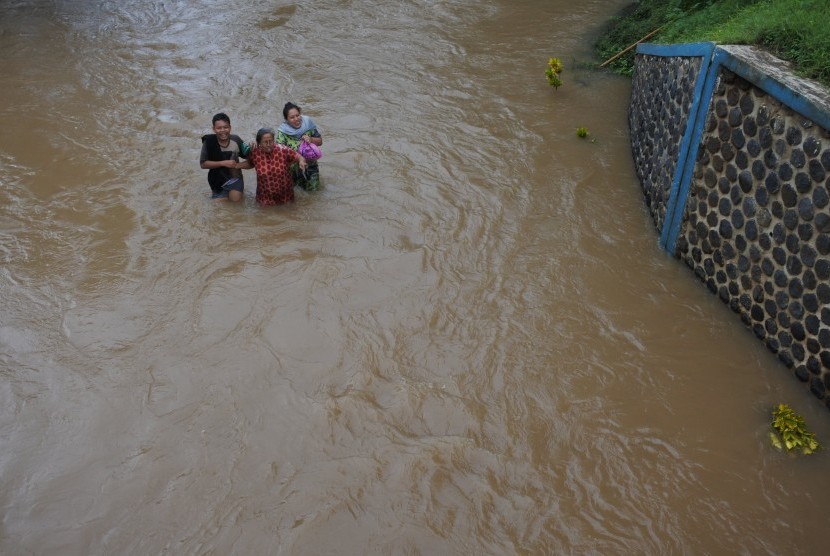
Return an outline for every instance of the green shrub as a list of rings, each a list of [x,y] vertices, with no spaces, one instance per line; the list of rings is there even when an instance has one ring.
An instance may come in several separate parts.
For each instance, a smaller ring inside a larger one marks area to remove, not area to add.
[[[830,86],[830,3],[826,0],[640,0],[613,19],[595,44],[597,55],[604,61],[638,41],[652,31],[659,29],[647,42],[668,44],[677,43],[712,42],[720,44],[745,44],[758,46],[785,60],[792,62],[797,73]],[[632,73],[635,48],[609,64],[615,71],[628,75]]]

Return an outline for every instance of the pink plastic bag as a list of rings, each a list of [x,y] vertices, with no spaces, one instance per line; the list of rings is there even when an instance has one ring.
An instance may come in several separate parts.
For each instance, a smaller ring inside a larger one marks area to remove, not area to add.
[[[322,157],[322,152],[320,148],[316,145],[312,143],[307,141],[302,141],[298,148],[298,153],[302,156],[308,161],[314,161]]]

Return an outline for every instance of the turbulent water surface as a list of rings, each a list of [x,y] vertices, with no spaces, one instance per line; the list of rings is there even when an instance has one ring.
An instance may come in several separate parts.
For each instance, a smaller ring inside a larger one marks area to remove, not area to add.
[[[682,265],[661,252],[633,172],[627,132],[628,79],[587,69],[592,36],[627,0],[429,0],[274,2],[199,0],[5,0],[0,6],[2,133],[0,137],[0,508],[0,553],[9,554],[817,554],[826,543],[830,485],[827,454],[794,458],[769,448],[770,409],[780,401],[792,405],[830,446],[830,419],[818,403]],[[261,125],[277,125],[289,99],[315,119],[324,134],[321,192],[298,194],[294,205],[263,209],[254,202],[255,174],[246,170],[246,198],[238,205],[212,202],[198,150],[215,112],[228,111],[235,132],[249,140]],[[565,63],[562,88],[549,88],[543,70],[552,55]]]

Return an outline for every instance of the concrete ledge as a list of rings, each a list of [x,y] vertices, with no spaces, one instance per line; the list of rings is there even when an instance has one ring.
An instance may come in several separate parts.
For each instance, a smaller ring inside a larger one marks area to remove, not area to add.
[[[723,45],[716,48],[727,56],[719,56],[717,61],[775,98],[811,120],[825,129],[830,129],[830,97],[826,88],[815,82],[795,76],[790,64],[758,48],[744,45]]]

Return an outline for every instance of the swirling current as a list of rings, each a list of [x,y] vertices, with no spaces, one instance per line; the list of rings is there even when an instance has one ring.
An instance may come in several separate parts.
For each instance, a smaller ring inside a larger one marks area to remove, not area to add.
[[[796,459],[772,450],[767,439],[771,407],[788,402],[830,444],[827,414],[684,265],[661,252],[631,164],[626,117],[630,80],[592,69],[591,40],[627,1],[317,0],[313,2],[185,0],[7,0],[0,6],[3,59],[0,149],[0,477],[0,552],[7,554],[477,554],[816,554],[826,545],[829,482],[826,453]],[[295,102],[318,123],[324,138],[320,192],[298,191],[294,204],[263,209],[254,202],[255,174],[246,170],[246,199],[240,205],[211,201],[198,149],[214,112],[228,112],[234,132],[249,140],[260,126],[279,124],[284,102]],[[543,73],[550,56],[565,63],[562,87],[550,88]]]

